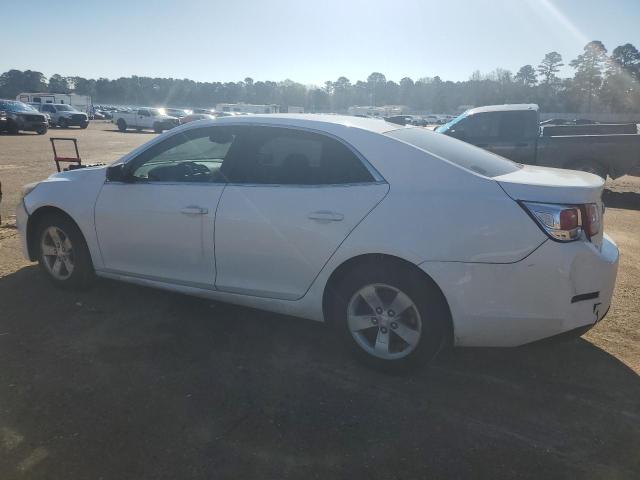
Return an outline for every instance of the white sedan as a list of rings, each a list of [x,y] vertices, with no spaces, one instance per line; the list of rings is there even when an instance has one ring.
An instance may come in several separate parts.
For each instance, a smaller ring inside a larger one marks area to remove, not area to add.
[[[16,215],[26,257],[36,260],[54,283],[63,287],[85,287],[96,275],[331,323],[354,352],[373,365],[391,369],[426,363],[444,346],[516,346],[569,331],[583,332],[602,318],[609,309],[618,266],[618,248],[603,231],[602,179],[589,173],[520,165],[452,138],[417,127],[403,127],[374,119],[313,115],[231,116],[190,123],[159,136],[107,167],[91,167],[55,174],[39,183],[26,186]]]

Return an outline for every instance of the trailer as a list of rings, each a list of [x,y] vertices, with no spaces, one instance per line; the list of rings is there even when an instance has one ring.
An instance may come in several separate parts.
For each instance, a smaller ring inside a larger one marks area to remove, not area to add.
[[[88,114],[92,114],[92,101],[90,96],[73,94],[53,93],[31,93],[25,92],[16,96],[16,99],[24,103],[55,104],[63,104],[70,105],[77,110]]]

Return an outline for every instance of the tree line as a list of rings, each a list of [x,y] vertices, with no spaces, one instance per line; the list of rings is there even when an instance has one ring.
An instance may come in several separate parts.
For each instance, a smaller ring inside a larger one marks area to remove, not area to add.
[[[309,112],[345,112],[351,105],[407,105],[412,111],[439,113],[455,112],[462,106],[474,106],[508,103],[538,103],[544,112],[612,112],[617,113],[640,112],[640,53],[635,46],[629,43],[617,47],[609,54],[602,42],[595,40],[586,44],[582,53],[568,63],[574,72],[573,77],[561,78],[557,75],[565,64],[560,52],[550,52],[535,66],[531,64],[524,65],[515,73],[499,68],[487,74],[476,71],[465,81],[446,81],[437,76],[414,80],[406,76],[398,82],[387,79],[383,73],[372,72],[366,80],[351,81],[343,75],[334,81],[328,81],[322,86],[308,86],[289,80],[279,81],[254,81],[251,77],[237,82],[197,82],[189,79],[155,78],[134,76],[115,79],[100,78],[94,79],[56,74],[47,79],[41,72],[29,70],[10,70],[0,75],[0,98],[14,98],[21,92],[48,92],[90,95],[95,103],[102,104],[192,107],[209,107],[219,103],[232,103],[277,104],[283,106],[302,106]]]

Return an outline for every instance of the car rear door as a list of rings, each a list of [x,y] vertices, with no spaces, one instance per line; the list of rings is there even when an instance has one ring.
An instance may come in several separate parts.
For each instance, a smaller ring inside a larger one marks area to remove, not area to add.
[[[352,230],[386,195],[388,187],[356,152],[340,141],[322,134],[289,128],[266,126],[253,126],[246,130],[240,145],[223,163],[223,172],[229,182],[222,195],[217,211],[215,229],[216,288],[223,291],[249,295],[292,300],[302,297],[327,261]]]

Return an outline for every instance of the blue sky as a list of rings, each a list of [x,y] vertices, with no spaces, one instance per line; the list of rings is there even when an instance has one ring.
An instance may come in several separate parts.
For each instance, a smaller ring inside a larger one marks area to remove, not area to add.
[[[592,39],[601,40],[609,50],[629,41],[640,48],[640,0],[369,0],[298,0],[97,0],[69,1],[31,0],[27,2],[1,0],[0,15],[4,41],[0,43],[0,72],[13,68],[39,70],[46,74],[78,75],[90,78],[128,76],[132,75],[186,78],[202,81],[237,81],[249,76],[257,80],[282,80],[288,78],[307,84],[320,84],[343,75],[353,81],[366,78],[371,71],[379,71],[396,82],[405,76],[416,78],[439,75],[442,79],[465,80],[475,69],[487,73],[499,66],[514,71],[524,64],[537,65],[547,51],[557,50],[567,62],[577,56],[586,42]],[[563,73],[572,74],[568,66]]]

